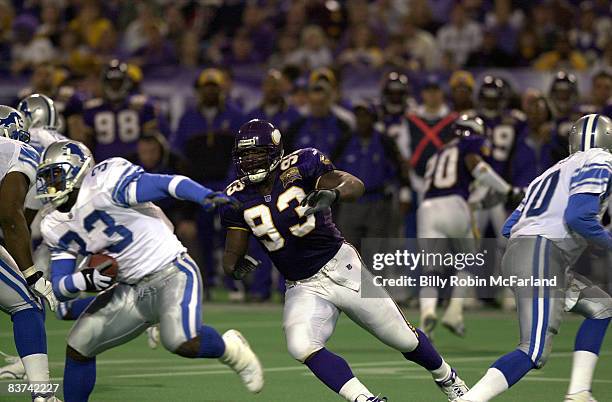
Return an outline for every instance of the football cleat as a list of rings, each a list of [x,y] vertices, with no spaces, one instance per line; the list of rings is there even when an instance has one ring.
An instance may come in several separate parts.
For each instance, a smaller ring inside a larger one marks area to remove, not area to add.
[[[434,312],[429,314],[426,314],[422,317],[421,322],[420,329],[425,333],[427,337],[431,340],[433,339],[433,332],[437,324],[437,318]]]
[[[366,395],[360,394],[355,400],[355,402],[386,402],[388,401],[387,397],[381,397],[380,395],[367,397]]]
[[[263,369],[259,360],[242,334],[239,331],[231,329],[224,333],[222,337],[225,343],[226,349],[220,361],[234,370],[241,378],[244,384],[248,390],[254,393],[258,393],[262,390],[264,383]]]
[[[11,356],[1,352],[0,353],[4,358],[5,362],[8,364],[0,368],[0,379],[26,379],[26,374],[25,369],[22,363],[20,358],[17,356]]]
[[[580,392],[566,395],[564,401],[565,402],[597,402],[593,397],[591,392],[589,391],[582,391]]]
[[[33,394],[32,397],[32,402],[63,402],[55,396],[54,395],[42,394]]]
[[[459,402],[463,401],[460,398],[466,394],[469,390],[468,386],[465,383],[461,378],[459,378],[455,370],[456,369],[451,369],[450,377],[446,380],[440,381],[436,381],[436,383],[443,393],[447,395],[448,401]]]
[[[147,339],[148,346],[152,349],[156,349],[159,346],[160,342],[160,334],[159,325],[153,325],[146,329]]]
[[[441,324],[446,328],[452,333],[457,336],[461,337],[465,337],[465,327],[462,315],[458,315],[454,314],[453,315],[445,314],[442,319]]]

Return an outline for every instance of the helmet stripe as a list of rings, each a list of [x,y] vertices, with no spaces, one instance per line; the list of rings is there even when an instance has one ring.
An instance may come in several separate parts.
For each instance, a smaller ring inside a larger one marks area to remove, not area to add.
[[[591,144],[591,148],[594,148],[595,146],[595,139],[597,126],[599,118],[599,116],[597,113],[594,118],[594,122],[592,127]]]
[[[582,134],[581,143],[582,141],[581,150],[585,151],[591,148],[592,138],[593,137],[592,132],[593,119],[594,115],[588,115],[586,120],[582,128]]]

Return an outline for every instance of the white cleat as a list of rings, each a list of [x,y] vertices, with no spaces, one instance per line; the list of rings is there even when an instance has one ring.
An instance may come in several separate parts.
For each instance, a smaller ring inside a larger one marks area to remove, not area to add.
[[[63,402],[55,396],[36,396],[31,400],[34,402]]]
[[[26,379],[26,373],[25,369],[21,360],[18,356],[13,356],[0,352],[0,353],[4,358],[5,362],[8,364],[0,368],[0,379]]]
[[[469,390],[469,388],[461,378],[459,378],[455,370],[456,369],[451,369],[451,373],[450,377],[446,380],[442,381],[436,381],[436,383],[441,390],[447,397],[449,401],[458,402],[462,402],[465,400],[461,399]]]
[[[147,339],[148,346],[152,349],[156,349],[159,346],[160,342],[160,333],[159,326],[158,324],[150,327],[146,329]]]
[[[235,371],[241,378],[244,384],[248,390],[254,393],[260,392],[264,385],[263,369],[259,360],[242,334],[239,331],[231,329],[224,333],[222,337],[225,343],[225,352],[220,359],[221,362],[227,365]]]
[[[593,397],[591,392],[589,391],[582,391],[580,392],[566,395],[564,401],[565,402],[597,402]]]

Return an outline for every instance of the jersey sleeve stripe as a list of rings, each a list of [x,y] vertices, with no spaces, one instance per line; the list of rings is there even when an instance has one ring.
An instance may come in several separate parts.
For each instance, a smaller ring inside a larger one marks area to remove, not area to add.
[[[35,170],[37,169],[37,163],[33,161],[30,159],[19,157],[19,161],[23,162],[29,165]]]
[[[142,174],[144,173],[144,170],[138,166],[132,165],[127,168],[122,177],[119,181],[113,192],[112,197],[113,201],[119,206],[128,207],[130,206],[127,191],[128,185]]]

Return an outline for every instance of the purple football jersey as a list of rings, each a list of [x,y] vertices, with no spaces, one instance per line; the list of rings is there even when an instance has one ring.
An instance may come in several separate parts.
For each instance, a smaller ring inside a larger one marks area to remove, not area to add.
[[[93,130],[95,137],[95,143],[94,156],[97,161],[105,160],[111,157],[125,157],[135,152],[137,142],[146,127],[150,125],[155,126],[155,109],[153,103],[143,95],[132,95],[118,105],[113,105],[99,98],[93,99],[86,102],[83,112],[84,123]]]
[[[494,118],[489,118],[481,116],[485,124],[486,133],[491,145],[491,156],[487,161],[496,172],[504,178],[508,179],[510,175],[510,161],[515,148],[518,136],[524,131],[523,128],[526,123],[524,115],[520,111],[512,110]]]
[[[465,163],[465,156],[469,154],[475,154],[480,155],[484,160],[488,157],[491,151],[489,142],[485,137],[476,135],[470,135],[472,136],[456,138],[452,140],[428,160],[425,174],[426,188],[425,199],[451,195],[458,195],[467,200],[469,196],[469,187],[473,179],[472,175]]]
[[[334,170],[334,166],[327,157],[314,148],[305,148],[283,157],[270,194],[262,194],[257,185],[246,185],[240,181],[235,181],[227,187],[226,194],[234,197],[243,203],[239,209],[225,207],[220,210],[223,227],[250,231],[262,245],[280,272],[289,280],[300,280],[308,278],[317,273],[338,251],[344,240],[333,222],[331,210],[322,211],[308,217],[304,216],[305,207],[299,205],[309,192],[315,189],[317,179],[327,172]]]

